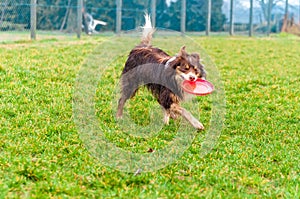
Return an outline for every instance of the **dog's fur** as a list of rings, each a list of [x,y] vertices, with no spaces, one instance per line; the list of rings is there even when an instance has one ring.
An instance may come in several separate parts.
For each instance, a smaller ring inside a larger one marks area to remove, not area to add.
[[[180,106],[180,101],[184,100],[185,94],[181,87],[182,82],[186,79],[194,81],[198,78],[205,78],[206,76],[204,68],[200,63],[200,59],[199,55],[195,53],[189,54],[185,51],[185,47],[181,48],[177,56],[172,57],[160,49],[151,46],[152,35],[155,31],[151,24],[150,16],[146,15],[145,18],[146,23],[143,29],[143,34],[141,43],[134,48],[130,53],[122,73],[121,80],[121,96],[119,100],[116,118],[121,118],[123,113],[124,104],[129,98],[133,97],[140,86],[145,85],[152,93],[164,110],[164,122],[168,125],[170,117],[174,119],[181,115],[192,124],[195,128],[201,130],[205,127],[185,109]]]

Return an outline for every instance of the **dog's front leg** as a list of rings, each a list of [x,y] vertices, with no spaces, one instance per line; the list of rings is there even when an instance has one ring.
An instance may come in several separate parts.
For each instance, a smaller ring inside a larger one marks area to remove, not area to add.
[[[204,130],[204,128],[203,124],[199,121],[189,112],[185,109],[181,107],[181,115],[193,125],[196,129],[200,130]]]
[[[190,112],[176,104],[173,104],[171,107],[171,111],[174,112],[178,113],[183,117],[189,122],[190,122],[193,127],[199,130],[204,130],[204,128],[203,124],[194,117]]]

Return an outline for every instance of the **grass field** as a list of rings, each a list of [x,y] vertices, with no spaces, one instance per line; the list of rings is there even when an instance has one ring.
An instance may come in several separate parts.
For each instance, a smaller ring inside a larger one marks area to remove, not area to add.
[[[0,198],[300,198],[300,154],[299,127],[300,117],[300,39],[292,36],[281,35],[268,38],[225,37],[193,37],[193,41],[202,47],[218,68],[226,94],[226,114],[222,132],[213,150],[203,158],[200,149],[205,132],[199,132],[190,147],[173,163],[159,170],[138,175],[119,171],[109,167],[91,155],[80,138],[74,119],[72,104],[76,77],[89,56],[97,51],[104,41],[112,38],[102,37],[92,37],[64,41],[55,39],[50,39],[32,42],[13,42],[0,45]],[[110,107],[114,105],[111,96],[114,92],[127,52],[111,60],[110,68],[102,72],[101,82],[97,86],[95,101],[96,115],[108,140],[119,147],[137,152],[145,152],[151,147],[158,151],[173,139],[177,123],[173,123],[149,139],[127,136],[115,125]],[[135,123],[142,125],[148,121],[150,116],[145,114],[156,101],[143,89],[128,105],[130,114]],[[205,115],[201,119],[205,126],[209,126],[209,118],[211,110],[211,97],[198,97],[199,107]],[[166,37],[160,39],[172,50],[176,53],[178,37],[171,41]],[[107,55],[119,47],[112,44],[107,50]],[[130,47],[134,45],[130,39],[124,44]]]

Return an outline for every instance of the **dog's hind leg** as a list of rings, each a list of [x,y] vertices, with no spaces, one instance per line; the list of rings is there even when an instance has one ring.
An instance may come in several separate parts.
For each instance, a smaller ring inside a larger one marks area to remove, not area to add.
[[[123,96],[119,99],[118,104],[118,106],[116,116],[119,120],[120,117],[121,119],[123,114],[123,109],[126,101],[128,98],[127,99]]]
[[[125,86],[127,87],[123,87],[122,90],[121,96],[118,102],[118,104],[116,116],[118,119],[121,118],[122,118],[124,106],[127,100],[135,95],[136,91],[137,91],[136,87]]]
[[[164,123],[164,124],[168,125],[169,123],[170,116],[170,112],[167,110],[163,108],[164,114],[164,121],[163,119]]]

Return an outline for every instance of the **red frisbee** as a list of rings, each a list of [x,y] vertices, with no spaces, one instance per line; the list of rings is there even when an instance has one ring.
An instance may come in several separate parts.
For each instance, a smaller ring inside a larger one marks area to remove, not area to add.
[[[183,90],[188,93],[200,96],[211,94],[213,92],[214,88],[213,84],[205,80],[201,79],[197,79],[196,81],[191,81],[185,80],[182,85]]]

